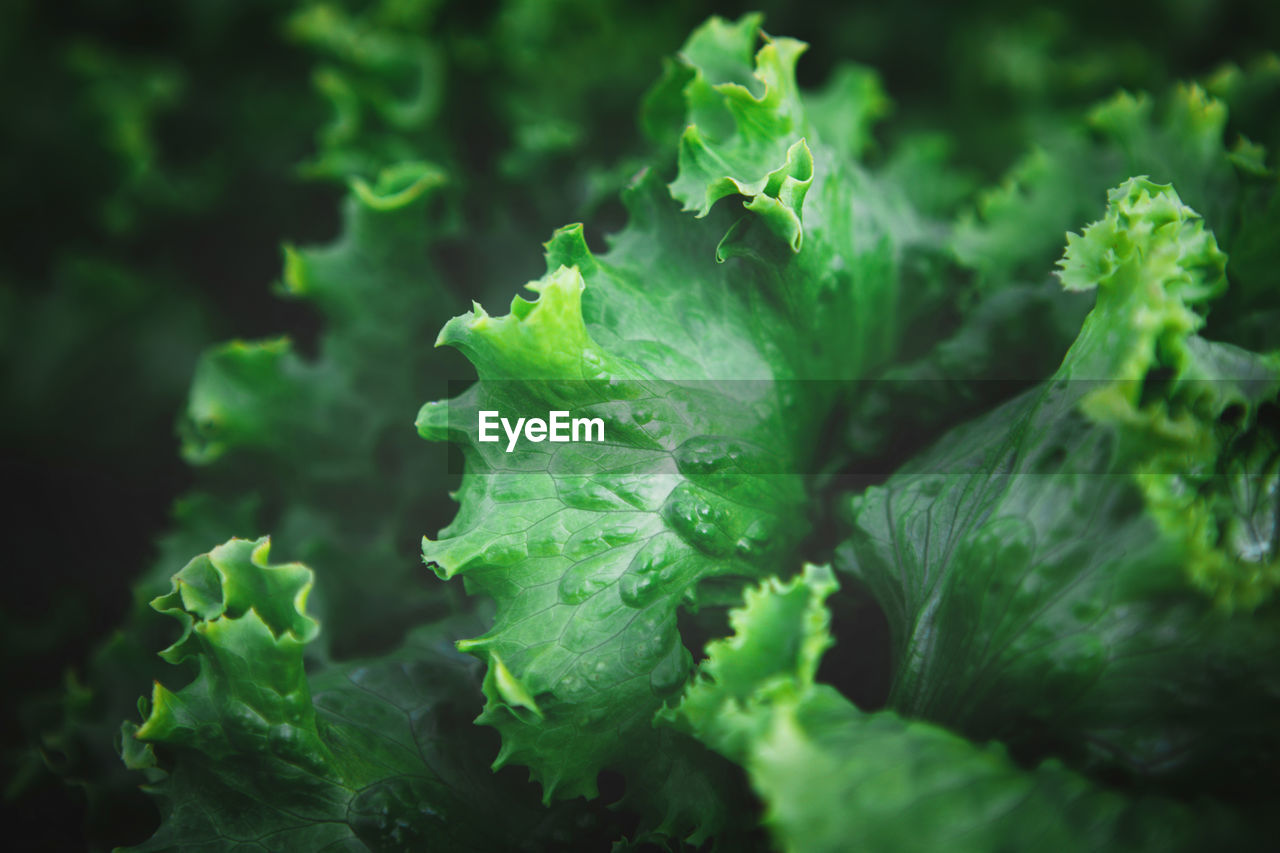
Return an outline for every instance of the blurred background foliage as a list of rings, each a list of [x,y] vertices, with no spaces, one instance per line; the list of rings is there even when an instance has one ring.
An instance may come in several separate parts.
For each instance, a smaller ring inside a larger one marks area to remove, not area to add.
[[[278,555],[326,566],[382,541],[386,599],[397,598],[382,637],[334,635],[329,655],[381,652],[436,605],[439,594],[392,594],[430,581],[415,567],[423,518],[441,519],[444,488],[415,488],[445,467],[418,447],[411,425],[418,404],[464,368],[430,349],[440,322],[466,301],[504,293],[541,272],[540,244],[559,224],[586,219],[591,241],[622,223],[616,194],[649,149],[635,108],[690,30],[709,15],[764,10],[767,30],[811,43],[799,79],[809,89],[871,67],[888,95],[868,159],[899,177],[921,207],[940,217],[990,221],[1035,173],[1034,145],[1053,145],[1088,106],[1121,90],[1162,92],[1181,79],[1215,80],[1234,108],[1232,130],[1276,151],[1280,109],[1222,68],[1228,60],[1248,64],[1277,46],[1280,6],[1265,0],[1071,3],[1048,9],[1015,2],[939,3],[623,2],[619,0],[377,0],[363,2],[11,0],[0,7],[0,187],[7,202],[0,259],[0,466],[11,498],[3,611],[8,834],[42,840],[26,849],[102,849],[146,837],[156,816],[116,757],[111,734],[154,672],[165,632],[144,604],[190,556],[230,536],[275,531]],[[303,414],[342,424],[332,472],[308,470],[292,439],[310,435]],[[376,331],[345,323],[342,289],[378,265],[395,269],[360,295],[381,307]],[[236,417],[277,418],[281,447],[246,447],[236,441]],[[278,381],[277,405],[244,391],[243,376],[258,370]],[[394,238],[374,245],[360,237],[362,220],[395,216]],[[1021,160],[1012,185],[984,191]],[[264,342],[203,351],[230,337]]]

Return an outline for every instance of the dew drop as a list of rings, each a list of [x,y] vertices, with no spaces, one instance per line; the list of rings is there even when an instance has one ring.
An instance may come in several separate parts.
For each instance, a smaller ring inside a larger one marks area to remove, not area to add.
[[[306,717],[312,706],[309,696],[304,691],[294,691],[283,695],[283,702],[286,719],[293,724],[301,724]]]
[[[223,727],[234,741],[248,738],[257,739],[266,734],[268,729],[268,723],[257,711],[250,706],[242,702],[232,702],[223,717]]]
[[[616,546],[629,543],[635,540],[638,533],[638,528],[633,525],[619,525],[603,531],[602,538],[609,546]]]
[[[581,358],[584,378],[598,380],[610,378],[607,370],[604,365],[604,360],[598,352],[594,350],[589,349],[583,351]]]
[[[929,478],[920,483],[919,490],[922,495],[927,498],[933,498],[938,496],[942,492],[943,483],[940,478]]]
[[[491,543],[484,553],[484,560],[489,566],[511,567],[527,559],[528,555],[524,543],[517,541],[508,540]]]
[[[586,559],[608,549],[610,546],[603,532],[589,528],[570,537],[564,545],[563,552],[564,556],[570,560],[579,561]]]
[[[603,661],[598,661],[591,666],[586,676],[588,682],[594,686],[601,686],[609,681],[609,666]]]
[[[587,684],[585,680],[575,675],[569,675],[562,679],[559,684],[559,692],[561,697],[572,701],[578,699],[587,689]]]
[[[710,504],[707,498],[695,492],[695,487],[688,483],[683,483],[673,491],[664,507],[663,514],[669,526],[679,534],[682,539],[708,555],[719,557],[727,556],[733,552],[734,543],[719,526],[724,512]]]
[[[654,538],[633,557],[626,570],[619,580],[619,591],[623,604],[641,610],[669,589],[669,584],[680,556],[681,545],[667,535]]]
[[[563,604],[576,605],[585,601],[613,582],[613,575],[602,571],[599,561],[580,561],[571,566],[562,576],[558,588],[558,598]]]
[[[660,592],[660,587],[654,575],[640,572],[627,572],[620,581],[619,592],[623,603],[630,607],[638,609],[645,607],[657,597]]]
[[[527,539],[527,549],[530,556],[537,557],[557,556],[561,551],[560,541],[558,537],[540,533],[538,534],[530,534]]]
[[[731,442],[714,436],[701,436],[685,441],[674,453],[679,472],[691,477],[713,473],[725,467],[730,461]]]
[[[559,497],[567,505],[574,508],[598,511],[616,509],[626,505],[615,494],[603,485],[586,476],[563,476],[558,479],[557,486]]]
[[[347,812],[347,822],[360,840],[373,850],[402,849],[424,850],[433,849],[446,849],[456,844],[456,839],[447,831],[445,818],[432,803],[442,802],[441,791],[427,779],[409,776],[395,776],[364,789],[352,799]]]
[[[666,697],[678,691],[684,684],[687,678],[691,664],[691,660],[687,651],[678,644],[672,651],[661,659],[652,671],[649,678],[651,690],[659,697]]]
[[[744,537],[750,541],[758,545],[764,544],[768,540],[769,534],[769,525],[765,520],[757,518],[749,525],[744,533]]]

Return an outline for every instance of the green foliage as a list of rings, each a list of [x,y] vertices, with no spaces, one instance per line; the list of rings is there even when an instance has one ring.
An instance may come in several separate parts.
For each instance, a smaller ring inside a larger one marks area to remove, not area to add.
[[[774,580],[748,592],[743,607],[731,613],[734,636],[711,644],[699,678],[668,718],[743,764],[766,806],[765,819],[780,848],[789,851],[841,851],[856,846],[879,850],[947,847],[974,851],[1042,845],[1057,850],[1201,850],[1207,838],[1241,840],[1230,816],[1211,804],[1194,809],[1174,801],[1149,798],[1127,800],[1050,761],[1030,770],[1019,768],[1001,746],[981,746],[930,723],[907,720],[891,710],[866,714],[830,687],[815,681],[821,655],[832,644],[824,601],[835,588],[830,568],[807,566],[803,574],[784,584]]]
[[[1069,290],[1099,289],[1096,304],[1059,369],[1045,384],[949,434],[883,484],[851,498],[852,539],[840,551],[839,565],[867,585],[884,608],[893,633],[895,672],[889,704],[904,714],[954,726],[978,739],[999,738],[1032,755],[1052,751],[1091,771],[1117,772],[1167,786],[1261,790],[1274,775],[1277,629],[1271,598],[1275,582],[1275,435],[1261,417],[1280,393],[1280,360],[1199,337],[1206,304],[1224,288],[1224,256],[1203,224],[1171,188],[1135,177],[1112,192],[1106,217],[1069,239],[1060,277]]]
[[[468,621],[459,618],[416,628],[401,648],[381,658],[304,671],[304,648],[319,634],[319,624],[305,612],[315,573],[301,564],[268,564],[269,540],[233,540],[194,560],[173,578],[173,591],[152,601],[152,607],[179,620],[183,635],[161,654],[169,663],[198,662],[197,678],[175,693],[157,682],[141,725],[125,723],[122,732],[124,762],[149,776],[148,789],[161,800],[165,821],[157,834],[134,851],[212,850],[269,845],[273,849],[397,850],[444,846],[452,850],[557,849],[568,839],[555,814],[545,814],[523,789],[489,778],[479,754],[485,744],[466,720],[476,684],[473,667],[450,647],[453,634]],[[169,756],[162,769],[155,756],[162,747]],[[592,829],[580,821],[577,831]]]
[[[769,41],[755,54],[759,20],[748,16],[735,25],[714,18],[692,36],[680,56],[692,72],[681,91],[687,112],[677,177],[668,193],[650,176],[639,179],[624,198],[632,219],[601,256],[589,251],[579,225],[559,230],[547,245],[548,275],[530,285],[538,300],[513,299],[510,315],[495,319],[479,308],[446,324],[438,342],[459,348],[475,364],[481,383],[450,404],[424,406],[418,424],[425,437],[463,440],[468,465],[457,519],[423,550],[442,578],[461,575],[498,604],[494,629],[464,646],[490,662],[485,720],[505,734],[500,762],[526,763],[551,796],[595,796],[598,771],[670,760],[649,724],[655,710],[684,683],[692,662],[677,629],[677,608],[700,603],[699,585],[720,578],[757,578],[790,561],[807,529],[804,472],[815,466],[812,448],[833,404],[833,384],[802,379],[865,376],[896,348],[900,295],[895,274],[911,234],[909,214],[891,192],[854,224],[846,219],[846,200],[875,180],[807,131],[792,71],[798,43]],[[525,449],[481,442],[475,428],[481,410],[532,415],[557,408],[602,418],[611,439],[603,450],[587,443]],[[674,786],[657,806],[657,828],[703,838],[723,821],[714,808]],[[860,351],[821,345],[849,326],[862,330]],[[712,207],[728,190],[747,195],[744,214]],[[751,73],[765,85],[758,97],[735,81]],[[702,219],[692,228],[672,200],[692,205]]]
[[[89,846],[132,850],[1249,849],[1273,834],[1266,793],[1280,782],[1280,65],[1252,32],[1207,61],[1197,34],[1224,31],[1220,11],[1184,5],[1013,12],[990,2],[966,10],[782,5],[765,15],[707,16],[705,5],[506,0],[489,6],[435,0],[188,4],[155,14],[159,34],[140,26],[133,49],[108,34],[63,35],[26,2],[0,13],[0,92],[28,65],[48,70],[19,105],[7,144],[16,163],[57,139],[42,162],[61,164],[13,180],[17,195],[41,181],[64,235],[42,213],[13,235],[31,245],[0,264],[5,437],[80,462],[115,451],[132,477],[158,458],[117,409],[163,424],[180,407],[176,435],[194,484],[177,503],[120,625],[58,695],[23,707],[43,759],[90,798]],[[482,429],[486,415],[599,419],[603,441],[541,440]],[[255,284],[268,273],[225,247],[286,237],[277,293],[285,308],[218,289],[241,276]],[[161,813],[131,827],[102,822],[141,787]],[[310,203],[341,221],[285,219],[280,211]],[[1262,29],[1275,12],[1246,2],[1230,6]],[[36,779],[33,751],[9,791]],[[110,24],[153,21],[111,8]],[[14,645],[39,636],[4,624]]]

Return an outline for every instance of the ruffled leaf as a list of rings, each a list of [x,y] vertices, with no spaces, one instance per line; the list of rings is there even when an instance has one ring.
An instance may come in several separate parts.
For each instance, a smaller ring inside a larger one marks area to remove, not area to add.
[[[977,851],[1042,848],[1058,850],[1196,850],[1212,844],[1249,844],[1249,836],[1225,810],[1213,805],[1192,806],[1153,798],[1131,798],[1099,786],[1051,761],[1030,770],[1019,767],[1000,745],[979,745],[930,723],[905,720],[894,712],[864,713],[830,687],[815,682],[819,659],[832,642],[825,600],[836,587],[829,569],[811,566],[789,583],[770,581],[747,592],[745,605],[731,613],[734,636],[708,646],[708,658],[680,704],[663,717],[743,764],[766,807],[765,819],[780,849],[804,853],[824,851],[934,849]]]
[[[1097,302],[1058,371],[1045,385],[951,433],[888,480],[851,500],[853,535],[837,563],[869,586],[885,610],[892,628],[895,670],[890,705],[905,714],[951,725],[975,738],[1005,738],[1023,755],[1060,754],[1075,766],[1143,779],[1174,789],[1219,790],[1246,798],[1273,783],[1280,703],[1276,608],[1260,604],[1275,592],[1275,443],[1269,422],[1280,386],[1280,360],[1200,338],[1208,302],[1223,290],[1225,257],[1197,215],[1168,187],[1134,178],[1112,192],[1106,217],[1071,239],[1063,263],[1062,282],[1071,289],[1097,289]]]
[[[478,369],[480,384],[451,401],[424,405],[417,426],[424,437],[461,443],[467,461],[457,518],[434,539],[424,541],[423,557],[444,578],[459,576],[498,604],[494,629],[462,646],[488,661],[486,722],[504,734],[499,762],[525,763],[550,796],[595,795],[597,774],[606,767],[627,773],[629,797],[651,797],[641,806],[653,831],[701,840],[725,824],[708,776],[687,770],[688,783],[673,776],[674,734],[650,729],[653,713],[683,685],[693,663],[676,627],[679,608],[701,606],[705,587],[767,576],[792,559],[807,529],[805,474],[814,470],[813,445],[840,392],[832,380],[867,375],[891,357],[915,306],[902,271],[920,224],[902,194],[803,131],[803,105],[792,76],[799,43],[771,40],[753,57],[759,20],[750,16],[733,25],[714,19],[695,33],[650,99],[655,136],[679,98],[687,124],[679,176],[668,188],[649,171],[623,196],[631,218],[603,255],[589,251],[579,225],[559,230],[547,246],[547,275],[530,285],[537,301],[516,297],[507,316],[491,316],[478,306],[444,326],[439,342],[462,350]],[[554,410],[602,420],[604,443],[510,440],[480,441],[480,414],[547,419]],[[695,136],[704,154],[729,169],[696,174],[688,159]],[[715,201],[745,188],[751,196],[745,218]],[[773,226],[793,213],[793,242],[779,243]],[[800,239],[800,203],[815,213]],[[683,217],[671,196],[699,215]]]
[[[473,662],[451,650],[449,640],[472,619],[464,618],[415,630],[403,648],[377,660],[325,666],[308,675],[302,653],[320,629],[304,607],[314,576],[304,565],[268,563],[269,541],[233,540],[192,561],[173,580],[173,590],[152,605],[182,622],[183,636],[162,654],[169,661],[193,660],[199,665],[196,680],[176,692],[157,683],[141,725],[124,725],[121,750],[127,765],[150,776],[149,791],[159,799],[165,819],[155,836],[135,850],[229,850],[266,845],[272,849],[380,851],[442,847],[453,850],[560,849],[565,842],[567,809],[546,813],[526,786],[492,776],[477,762],[485,741],[465,720],[476,685]],[[577,812],[573,831],[590,834],[600,826],[595,815]]]

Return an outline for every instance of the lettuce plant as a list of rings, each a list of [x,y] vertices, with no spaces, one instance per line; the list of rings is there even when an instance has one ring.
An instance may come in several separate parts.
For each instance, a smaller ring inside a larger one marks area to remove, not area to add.
[[[140,675],[139,646],[163,646],[153,688],[117,733],[122,760],[160,805],[161,827],[135,850],[448,850],[675,849],[1192,849],[1259,846],[1272,830],[1267,791],[1280,780],[1280,340],[1274,323],[1280,197],[1266,148],[1227,126],[1271,139],[1280,76],[1274,56],[1151,96],[1120,92],[1085,110],[1050,109],[1035,147],[983,192],[929,135],[879,136],[890,102],[872,70],[841,64],[815,92],[796,82],[805,43],[762,32],[760,15],[710,19],[692,33],[643,98],[639,116],[650,146],[619,192],[627,223],[599,242],[590,224],[563,225],[544,243],[545,270],[499,314],[475,302],[462,314],[440,252],[459,246],[455,149],[419,135],[445,95],[426,83],[410,99],[394,86],[430,76],[445,48],[408,35],[421,21],[391,3],[358,18],[318,5],[291,18],[290,33],[349,64],[319,78],[338,111],[310,172],[350,178],[343,233],[331,246],[286,249],[283,291],[316,307],[327,323],[314,354],[281,339],[223,344],[201,359],[181,426],[184,457],[211,475],[178,505],[178,522],[127,626],[98,659],[101,671]],[[533,122],[503,168],[535,184],[557,137],[553,123]],[[531,425],[558,412],[599,423],[601,441],[562,440]],[[853,659],[887,667],[883,696],[854,683]],[[445,382],[451,349],[469,361],[475,380]],[[882,613],[888,637],[844,617]],[[509,429],[495,441],[483,425],[502,416]],[[403,553],[420,536],[422,565]]]

